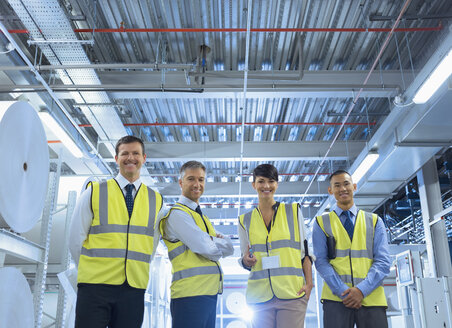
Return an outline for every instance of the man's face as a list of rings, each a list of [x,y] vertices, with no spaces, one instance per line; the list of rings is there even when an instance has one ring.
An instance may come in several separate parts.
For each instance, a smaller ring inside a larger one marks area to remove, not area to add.
[[[349,208],[353,205],[353,194],[357,187],[357,185],[353,183],[352,179],[350,175],[346,173],[344,173],[333,176],[330,182],[328,189],[329,194],[334,195],[338,205],[342,208],[342,207]]]
[[[186,197],[195,202],[198,203],[199,199],[203,193],[204,189],[205,181],[205,171],[201,168],[196,168],[192,169],[186,169],[182,179],[179,179],[179,183],[182,190],[182,194]]]
[[[141,144],[138,142],[131,142],[133,143],[122,144],[119,146],[118,153],[115,157],[116,162],[119,167],[121,175],[122,175],[131,182],[132,182],[139,178],[141,166],[145,163],[146,156],[143,152]]]

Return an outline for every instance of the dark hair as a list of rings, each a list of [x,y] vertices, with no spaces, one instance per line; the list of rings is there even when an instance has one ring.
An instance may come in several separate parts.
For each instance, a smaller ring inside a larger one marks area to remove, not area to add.
[[[340,169],[341,170],[337,170],[330,175],[328,179],[329,182],[331,182],[332,178],[335,176],[343,174],[348,174],[350,177],[351,175],[348,171]]]
[[[139,138],[134,136],[127,135],[119,139],[115,147],[116,156],[118,156],[119,150],[119,146],[123,144],[128,144],[136,142],[140,143],[142,150],[143,156],[145,153],[145,147],[143,142],[142,139]]]
[[[255,181],[257,176],[261,176],[270,179],[274,179],[272,180],[278,181],[278,172],[275,166],[274,166],[270,164],[262,164],[258,166],[253,170],[253,181]]]
[[[201,168],[205,173],[206,169],[205,167],[201,162],[192,160],[193,161],[189,161],[183,164],[180,169],[180,179],[183,179],[184,174],[187,169],[194,169]]]

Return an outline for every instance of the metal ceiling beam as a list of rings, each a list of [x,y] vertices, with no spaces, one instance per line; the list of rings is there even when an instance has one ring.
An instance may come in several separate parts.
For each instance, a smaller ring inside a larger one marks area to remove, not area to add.
[[[205,190],[203,197],[238,197],[239,183],[229,182],[224,183],[206,183]],[[308,182],[280,182],[278,186],[277,197],[302,197],[301,191],[306,189]],[[181,190],[179,185],[175,183],[170,184],[157,184],[153,186],[158,188],[160,193],[165,196],[177,196],[181,194]],[[320,182],[316,182],[316,187],[311,189],[311,193],[306,197],[324,197],[327,193],[329,183],[325,181]],[[256,192],[252,187],[251,183],[242,183],[242,192],[241,197],[243,198],[250,197],[257,198]]]
[[[240,142],[188,142],[186,143],[145,143],[145,148],[148,162],[182,162],[194,159],[204,161],[238,161],[240,158]],[[244,161],[290,161],[294,160],[313,161],[318,161],[322,153],[324,154],[330,143],[326,141],[305,141],[301,142],[244,142]],[[338,141],[329,154],[328,159],[333,160],[346,160],[355,158],[365,146],[365,141]]]
[[[60,99],[73,99],[73,95],[70,91],[77,90],[87,92],[109,91],[112,98],[117,99],[130,99],[134,98],[151,99],[161,98],[168,99],[219,98],[238,98],[242,96],[243,71],[220,71],[206,73],[205,79],[206,83],[201,87],[194,82],[187,86],[185,74],[178,72],[165,72],[165,86],[161,86],[161,72],[155,71],[125,71],[105,72],[99,71],[98,75],[103,85],[62,85],[54,84],[50,86],[59,95]],[[301,81],[299,71],[276,71],[272,73],[268,71],[252,71],[249,75],[247,98],[323,98],[327,97],[350,98],[361,88],[366,75],[366,71],[305,71]],[[373,74],[362,93],[362,97],[390,97],[400,93],[402,82],[401,72],[391,71],[383,71],[378,74]],[[1,85],[0,91],[9,92],[13,89],[21,89],[26,92],[31,90],[36,91],[42,90],[42,86],[18,85]],[[404,76],[406,82],[411,82],[411,74]]]

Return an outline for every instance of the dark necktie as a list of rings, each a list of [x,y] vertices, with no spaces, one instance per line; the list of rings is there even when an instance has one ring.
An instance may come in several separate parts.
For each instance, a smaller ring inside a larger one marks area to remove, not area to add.
[[[195,212],[197,212],[201,217],[204,223],[207,233],[209,233],[209,229],[203,217],[203,216],[200,206],[198,205],[195,210]]]
[[[125,195],[126,204],[129,216],[130,217],[131,217],[133,209],[134,199],[132,193],[134,186],[133,184],[129,184],[125,186],[126,190],[126,197]]]
[[[197,213],[201,215],[202,218],[203,216],[200,206],[198,205],[195,210]]]
[[[344,211],[342,214],[345,218],[343,225],[349,236],[351,241],[353,238],[354,226],[352,221],[351,219],[351,215],[350,211]]]

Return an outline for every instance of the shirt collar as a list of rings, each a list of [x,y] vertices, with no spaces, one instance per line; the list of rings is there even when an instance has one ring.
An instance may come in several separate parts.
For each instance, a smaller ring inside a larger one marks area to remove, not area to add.
[[[121,173],[119,173],[116,177],[115,179],[119,185],[122,191],[129,183],[130,185],[131,182],[121,175]],[[132,183],[133,184],[135,188],[135,190],[138,190],[141,184],[142,183],[141,178],[139,178]]]
[[[188,198],[183,195],[180,195],[178,202],[179,203],[184,205],[188,207],[193,210],[194,210],[198,207],[198,203],[195,202]]]
[[[341,217],[341,216],[344,211],[336,204],[332,207],[332,211],[334,211],[337,215],[340,219]],[[357,215],[358,209],[354,203],[353,206],[348,210],[351,212],[352,216],[352,220],[354,221],[354,219]]]

